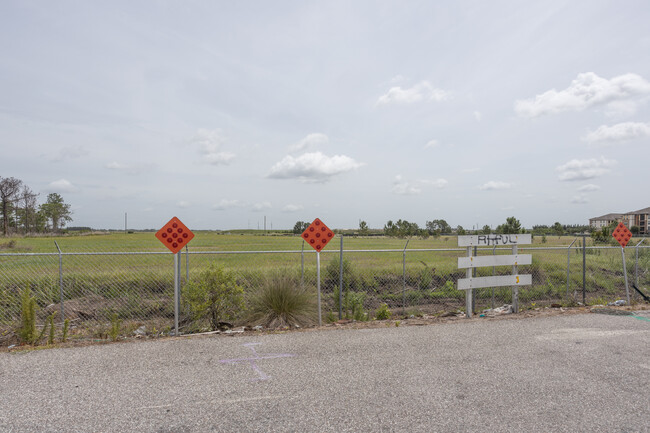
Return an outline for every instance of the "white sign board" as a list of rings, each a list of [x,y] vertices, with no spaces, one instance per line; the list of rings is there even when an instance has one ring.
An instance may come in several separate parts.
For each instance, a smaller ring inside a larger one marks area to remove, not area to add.
[[[532,265],[532,255],[528,254],[522,254],[520,255],[502,255],[482,256],[460,257],[458,259],[458,269],[494,266],[525,265]]]
[[[475,246],[510,246],[526,244],[531,244],[532,242],[531,234],[487,234],[485,235],[472,235],[458,236],[458,246],[462,247]]]
[[[458,280],[458,290],[465,290],[490,287],[513,286],[532,285],[532,276],[528,273],[523,275],[507,275],[469,278],[461,279]]]

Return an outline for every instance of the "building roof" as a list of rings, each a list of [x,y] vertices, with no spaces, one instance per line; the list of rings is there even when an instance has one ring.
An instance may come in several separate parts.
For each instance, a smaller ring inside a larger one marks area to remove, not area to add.
[[[646,207],[648,208],[641,209],[639,210],[626,213],[626,215],[630,215],[645,214],[650,214],[650,207]]]
[[[591,220],[614,220],[622,217],[624,215],[620,213],[610,213],[602,216],[591,218],[589,219]]]

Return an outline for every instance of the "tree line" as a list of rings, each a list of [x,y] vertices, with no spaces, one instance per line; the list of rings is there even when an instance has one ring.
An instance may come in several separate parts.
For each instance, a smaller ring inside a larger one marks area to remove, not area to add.
[[[567,235],[593,231],[588,225],[563,225],[556,221],[552,226],[540,225],[533,226],[532,230],[528,230],[522,227],[521,223],[515,216],[506,218],[505,222],[493,229],[488,224],[477,230],[467,230],[460,225],[453,227],[444,219],[434,219],[426,222],[424,227],[420,227],[417,223],[401,219],[394,221],[389,219],[381,231],[373,230],[372,233],[376,234],[380,233],[386,236],[403,238],[408,237],[414,237],[427,238],[431,236],[449,235],[454,234],[458,235],[473,234],[507,234],[530,233],[534,235]],[[357,233],[362,236],[369,235],[371,231],[365,221],[360,221]],[[308,222],[299,221],[294,225],[293,233],[300,234],[309,226]]]
[[[22,234],[52,232],[59,232],[66,223],[72,221],[70,205],[57,193],[48,194],[45,203],[38,204],[39,195],[21,180],[13,177],[0,177],[0,225],[3,236],[22,233]]]

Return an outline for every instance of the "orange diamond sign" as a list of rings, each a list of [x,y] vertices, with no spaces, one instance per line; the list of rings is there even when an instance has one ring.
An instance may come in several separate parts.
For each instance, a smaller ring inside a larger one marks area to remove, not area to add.
[[[334,236],[334,234],[320,219],[316,218],[312,223],[302,234],[303,240],[313,247],[316,251],[320,252]]]
[[[622,248],[625,248],[632,236],[632,234],[628,228],[620,221],[618,225],[613,231],[612,236],[618,241]]]
[[[194,236],[193,232],[186,227],[177,217],[173,217],[170,221],[161,228],[155,235],[173,254],[178,253]]]

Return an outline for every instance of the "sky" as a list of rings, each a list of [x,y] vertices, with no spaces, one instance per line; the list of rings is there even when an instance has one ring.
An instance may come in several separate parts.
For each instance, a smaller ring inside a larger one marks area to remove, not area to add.
[[[58,192],[72,208],[73,226],[113,229],[127,228],[158,229],[175,215],[192,229],[263,229],[291,229],[296,221],[323,220],[330,228],[357,228],[361,219],[374,229],[401,218],[421,225],[437,218],[467,229],[500,224],[513,215],[527,228],[540,224],[587,224],[589,218],[612,212],[629,212],[650,206],[650,5],[647,1],[345,1],[114,1],[108,2],[7,0],[0,3],[0,176],[20,178],[45,200],[48,193]]]

